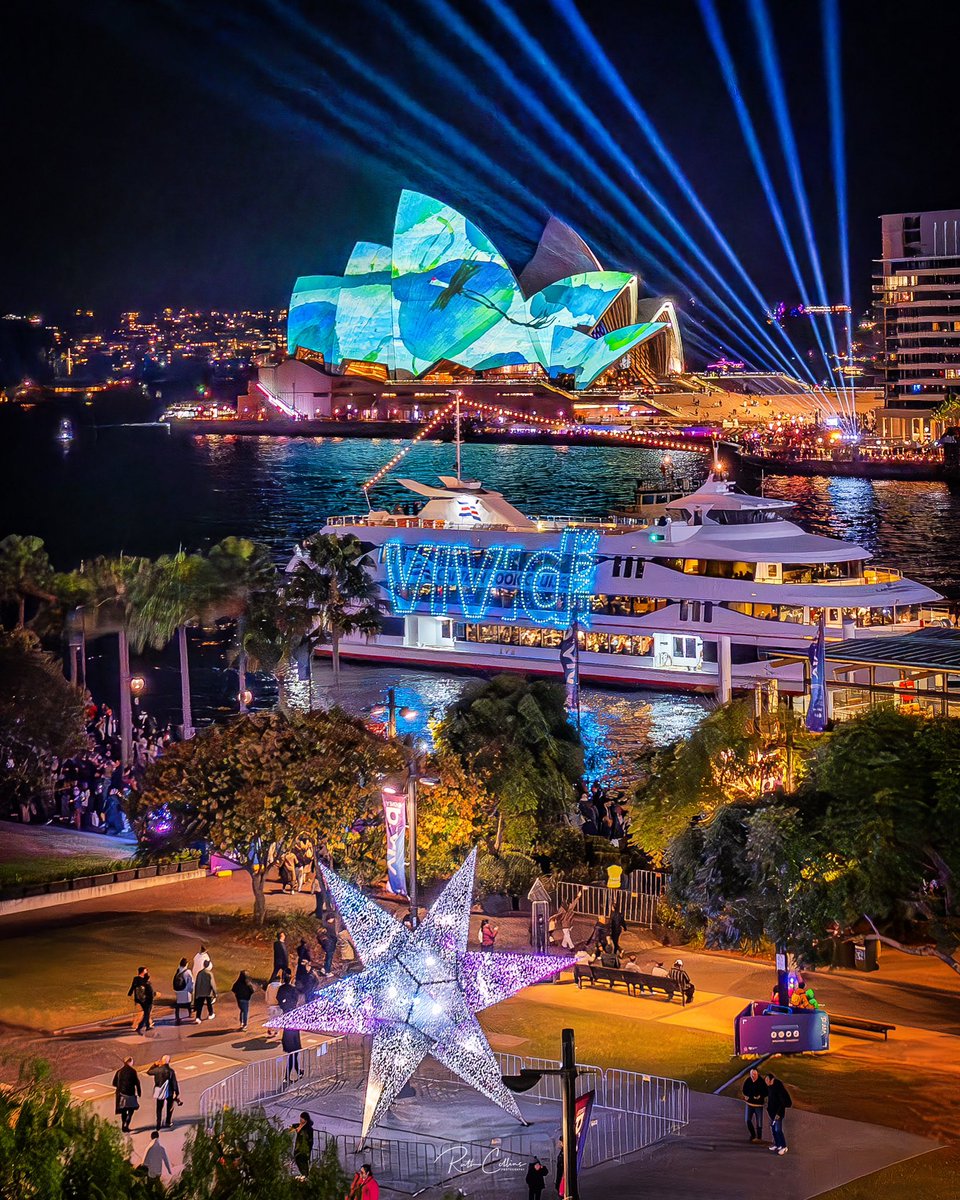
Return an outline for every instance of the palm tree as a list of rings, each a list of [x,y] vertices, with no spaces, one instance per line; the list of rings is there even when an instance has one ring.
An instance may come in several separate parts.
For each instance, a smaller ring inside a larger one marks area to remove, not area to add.
[[[266,546],[246,538],[228,537],[212,547],[207,557],[211,572],[211,611],[217,615],[233,617],[237,624],[237,657],[240,711],[245,712],[247,708],[244,698],[248,665],[251,654],[259,661],[258,629],[251,625],[251,616],[258,597],[271,597],[277,591],[277,569]]]
[[[12,534],[0,539],[0,602],[18,605],[17,629],[24,628],[26,600],[32,598],[52,603],[55,599],[48,589],[53,572],[42,539],[32,535],[23,536]]]
[[[360,540],[354,535],[344,536],[319,533],[303,541],[301,555],[287,590],[291,600],[302,605],[312,617],[312,627],[330,640],[335,688],[340,688],[340,641],[343,636],[356,632],[371,636],[381,628],[381,615],[386,607],[378,586],[372,578],[373,564]]]
[[[135,649],[140,650],[147,645],[160,650],[176,634],[178,640],[182,713],[183,736],[186,740],[194,735],[187,638],[187,626],[202,619],[212,603],[217,590],[217,582],[213,568],[200,554],[187,554],[181,550],[176,555],[165,555],[152,563],[140,587],[131,627],[131,636]]]
[[[121,738],[121,760],[124,767],[130,764],[132,750],[132,710],[130,686],[130,635],[135,623],[137,610],[148,590],[152,564],[146,559],[134,557],[109,558],[100,556],[81,567],[74,577],[84,601],[80,608],[81,629],[85,637],[116,633],[118,638],[119,674],[119,719]]]

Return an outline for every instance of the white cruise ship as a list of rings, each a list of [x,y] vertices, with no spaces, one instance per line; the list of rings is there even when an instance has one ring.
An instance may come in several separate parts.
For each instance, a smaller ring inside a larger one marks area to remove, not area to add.
[[[874,636],[910,630],[943,619],[936,592],[889,569],[870,565],[871,553],[851,542],[810,534],[789,519],[792,503],[745,494],[732,484],[710,478],[697,491],[668,501],[665,514],[648,523],[624,517],[605,520],[524,516],[500,494],[475,481],[441,475],[439,487],[401,479],[403,486],[427,501],[417,509],[331,518],[323,532],[355,535],[369,548],[388,607],[381,632],[375,638],[351,637],[340,643],[343,657],[412,666],[561,675],[558,648],[565,629],[578,625],[581,680],[623,687],[715,691],[723,698],[774,673],[770,661],[777,651],[802,652],[815,635],[823,612],[828,638]],[[802,691],[803,679],[797,665],[775,673],[785,691]]]

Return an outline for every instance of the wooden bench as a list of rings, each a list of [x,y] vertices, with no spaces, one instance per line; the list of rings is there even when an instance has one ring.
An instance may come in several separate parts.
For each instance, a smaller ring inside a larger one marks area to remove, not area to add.
[[[589,982],[592,987],[603,983],[611,990],[622,984],[630,995],[659,992],[665,995],[668,1001],[680,992],[674,981],[669,977],[648,974],[644,972],[629,971],[590,964],[575,964],[574,969],[574,980],[578,988],[582,988],[583,982]]]
[[[849,1029],[882,1035],[884,1040],[887,1040],[888,1033],[897,1029],[895,1025],[858,1018],[835,1015],[828,1012],[830,1028]]]

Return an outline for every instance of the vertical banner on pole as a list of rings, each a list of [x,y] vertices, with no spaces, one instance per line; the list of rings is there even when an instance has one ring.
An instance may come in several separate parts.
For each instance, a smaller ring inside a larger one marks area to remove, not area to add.
[[[580,1174],[582,1160],[590,1124],[590,1120],[596,1092],[592,1090],[578,1097],[575,1104],[575,1118],[577,1174]]]
[[[806,718],[806,728],[812,732],[824,732],[827,721],[827,709],[825,651],[825,614],[821,612],[817,637],[810,647],[809,656],[811,672],[810,679],[810,696]]]
[[[386,838],[386,858],[389,890],[396,895],[407,895],[405,851],[406,837],[406,797],[382,793]]]
[[[562,638],[559,649],[559,655],[566,687],[566,697],[568,710],[576,715],[578,727],[580,722],[580,694],[578,625],[575,614],[571,626]]]

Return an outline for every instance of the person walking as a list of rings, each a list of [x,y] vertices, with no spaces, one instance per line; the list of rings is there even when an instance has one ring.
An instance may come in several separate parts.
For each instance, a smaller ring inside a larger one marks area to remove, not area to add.
[[[783,1155],[787,1153],[788,1149],[783,1128],[783,1123],[787,1109],[792,1106],[792,1099],[785,1085],[775,1076],[770,1072],[763,1077],[768,1090],[767,1101],[767,1111],[770,1118],[771,1130],[774,1143],[769,1149],[773,1152]]]
[[[200,948],[194,957],[192,965],[192,973],[195,980],[203,968],[206,959],[206,965],[212,969],[212,959],[205,946],[201,944]]]
[[[247,1027],[250,1001],[254,992],[254,988],[245,971],[241,971],[231,989],[235,997],[238,1006],[240,1023],[240,1031],[245,1031]]]
[[[160,1135],[158,1130],[153,1130],[150,1136],[150,1144],[144,1156],[143,1165],[146,1169],[148,1176],[160,1179],[165,1168],[168,1175],[172,1175],[171,1165],[166,1151],[159,1140]]]
[[[128,996],[132,997],[136,1006],[140,1011],[140,1017],[133,1030],[138,1034],[143,1034],[153,1027],[151,1016],[156,993],[150,981],[150,975],[146,967],[140,967],[128,991]]]
[[[305,937],[301,937],[300,941],[297,947],[297,960],[298,971],[302,964],[306,962],[308,964],[312,962],[312,953]]]
[[[139,1076],[133,1064],[134,1058],[127,1056],[113,1077],[112,1085],[115,1089],[115,1111],[121,1118],[121,1132],[129,1133],[133,1114],[139,1107],[139,1098],[142,1092]]]
[[[619,954],[620,950],[620,938],[626,926],[626,923],[618,905],[613,908],[610,918],[610,939],[615,953]]]
[[[185,958],[181,959],[172,981],[174,995],[175,1025],[181,1025],[181,1008],[186,1009],[186,1017],[189,1022],[191,1012],[194,986],[194,978]]]
[[[762,1142],[763,1117],[764,1107],[767,1101],[768,1089],[757,1068],[753,1066],[742,1084],[742,1092],[745,1104],[745,1121],[751,1143]]]
[[[525,1179],[528,1189],[528,1200],[539,1200],[545,1187],[545,1183],[548,1172],[539,1159],[535,1157],[529,1164]]]
[[[194,1001],[195,1023],[201,1023],[204,1006],[206,1006],[209,1014],[208,1019],[213,1020],[215,1015],[214,1010],[214,1002],[217,996],[217,992],[209,958],[205,959],[201,969],[197,975],[194,984]]]
[[[307,1176],[314,1145],[314,1127],[312,1119],[307,1112],[301,1112],[299,1123],[293,1127],[294,1137],[294,1160],[301,1176]]]
[[[170,1056],[166,1053],[146,1071],[154,1079],[154,1098],[156,1102],[156,1127],[158,1131],[165,1122],[167,1128],[173,1127],[172,1114],[174,1103],[179,1101],[179,1089],[177,1077],[170,1063]],[[164,1108],[166,1118],[164,1123]]]
[[[337,945],[337,937],[329,925],[325,923],[322,927],[318,929],[317,936],[318,943],[323,952],[324,957],[323,964],[320,974],[325,977],[333,974],[333,963]]]
[[[273,961],[272,976],[276,977],[279,972],[281,972],[289,967],[289,957],[285,934],[282,930],[277,935],[273,945]]]
[[[363,1164],[355,1175],[351,1183],[347,1200],[379,1200],[379,1186],[372,1173],[372,1168],[370,1164]]]
[[[479,931],[481,947],[483,951],[493,951],[497,937],[500,929],[485,918],[481,922]]]
[[[287,1055],[286,1083],[292,1082],[295,1073],[297,1078],[302,1077],[300,1054],[302,1048],[299,1029],[284,1028],[282,1032],[282,1049]]]

